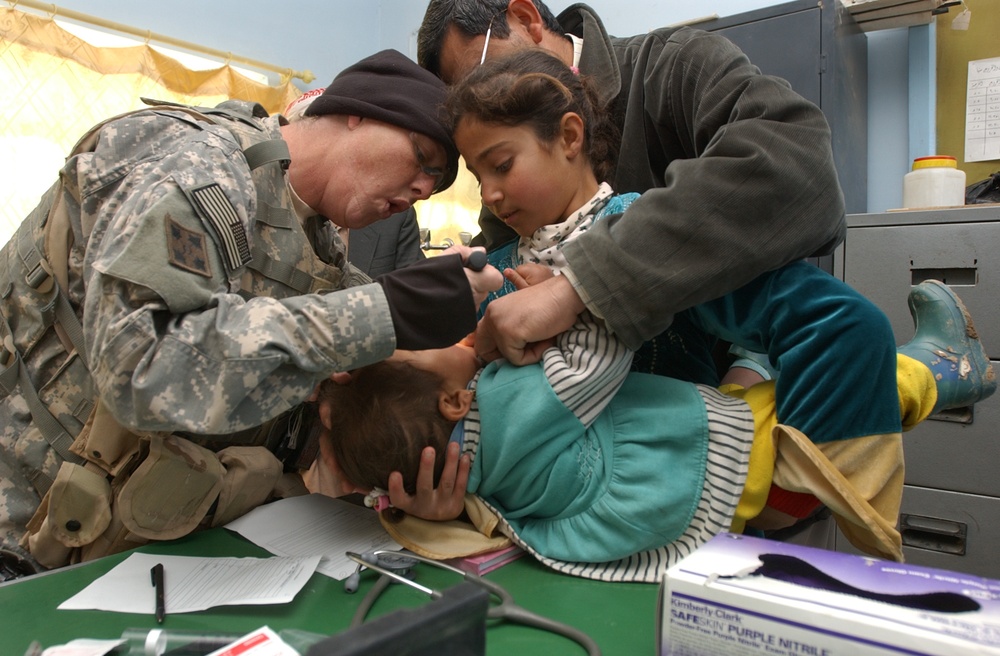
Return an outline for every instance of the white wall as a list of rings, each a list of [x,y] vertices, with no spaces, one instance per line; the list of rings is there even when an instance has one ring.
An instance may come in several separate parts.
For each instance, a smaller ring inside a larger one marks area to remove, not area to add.
[[[395,48],[415,58],[415,36],[426,4],[421,0],[291,0],[280,4],[261,0],[174,0],[168,4],[115,0],[58,0],[59,6],[297,70],[310,69],[318,78],[310,84],[297,83],[302,90],[326,85],[341,68],[384,48]],[[933,127],[933,101],[910,90],[910,81],[916,79],[922,89],[934,78],[933,65],[912,56],[914,46],[933,42],[933,30],[924,27],[869,33],[869,211],[879,211],[900,206],[901,182],[911,160],[911,140],[927,140],[920,128]],[[610,34],[631,35],[656,27],[713,15],[725,16],[779,4],[768,0],[710,0],[695,3],[676,0],[589,0],[590,4],[602,17]],[[549,0],[547,4],[557,13],[570,4],[570,0]]]

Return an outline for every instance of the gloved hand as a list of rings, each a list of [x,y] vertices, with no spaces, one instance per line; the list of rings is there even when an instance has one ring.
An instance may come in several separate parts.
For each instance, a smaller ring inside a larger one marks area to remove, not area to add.
[[[472,247],[456,244],[444,251],[441,255],[456,254],[460,255],[464,263],[466,276],[472,289],[473,295],[477,308],[483,303],[491,292],[498,290],[503,286],[504,282],[503,274],[489,263],[484,248],[478,247]]]
[[[476,329],[476,307],[461,255],[446,253],[379,276],[374,280],[382,286],[388,302],[395,332],[397,349],[410,350],[436,349],[451,346]]]

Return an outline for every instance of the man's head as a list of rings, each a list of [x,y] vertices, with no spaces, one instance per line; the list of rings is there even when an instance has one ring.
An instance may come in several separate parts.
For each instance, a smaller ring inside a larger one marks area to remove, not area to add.
[[[431,0],[418,33],[418,63],[450,84],[458,80],[485,57],[487,59],[527,47],[543,47],[565,60],[572,55],[572,47],[565,38],[555,17],[541,0]]]
[[[457,174],[458,157],[442,107],[446,89],[440,80],[397,51],[385,50],[362,60],[341,72],[326,88],[289,107],[298,117],[284,132],[292,153],[291,181],[296,191],[311,208],[344,227],[359,228],[407,208],[414,202],[449,187]]]

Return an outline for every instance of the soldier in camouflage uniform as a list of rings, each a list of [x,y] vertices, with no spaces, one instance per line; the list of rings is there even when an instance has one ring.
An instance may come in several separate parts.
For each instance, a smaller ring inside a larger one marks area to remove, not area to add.
[[[356,228],[386,217],[452,184],[458,156],[437,111],[445,87],[395,50],[380,52],[344,70],[309,109],[314,119],[290,123],[248,103],[230,102],[210,110],[158,105],[105,122],[86,134],[60,173],[60,178],[0,253],[0,542],[8,570],[60,566],[223,523],[282,492],[283,462],[277,457],[304,439],[284,420],[326,377],[383,359],[396,348],[430,348],[451,344],[474,328],[475,292],[498,283],[499,273],[463,270],[461,254],[436,258],[372,281],[349,265],[327,215]]]

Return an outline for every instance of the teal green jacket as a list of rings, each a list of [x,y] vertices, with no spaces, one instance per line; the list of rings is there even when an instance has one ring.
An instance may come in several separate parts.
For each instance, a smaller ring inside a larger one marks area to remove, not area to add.
[[[604,412],[587,428],[558,400],[538,364],[519,367],[493,362],[485,368],[477,381],[476,396],[481,425],[468,488],[498,510],[526,543],[545,556],[565,561],[598,562],[621,558],[673,542],[685,531],[695,513],[704,482],[709,444],[708,423],[704,402],[692,383],[632,372]],[[475,431],[466,429],[466,439],[475,438]],[[495,421],[490,417],[510,417],[511,421]]]

